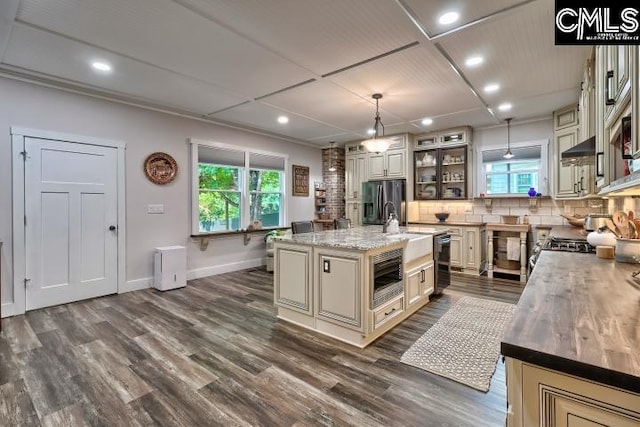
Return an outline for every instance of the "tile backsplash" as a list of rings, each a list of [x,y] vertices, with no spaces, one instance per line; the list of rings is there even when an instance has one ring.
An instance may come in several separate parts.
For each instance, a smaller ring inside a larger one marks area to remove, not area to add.
[[[613,197],[609,199],[608,208],[608,213],[612,214],[616,211],[622,210],[626,212],[631,211],[637,214],[640,213],[640,198],[634,197]]]
[[[450,212],[449,221],[459,221],[497,223],[502,222],[501,215],[516,215],[520,217],[520,223],[523,223],[523,216],[528,215],[529,224],[570,225],[560,214],[575,215],[585,215],[591,213],[608,213],[608,199],[562,200],[556,200],[549,198],[542,198],[537,200],[538,208],[530,208],[530,200],[526,198],[494,198],[490,200],[492,204],[490,209],[485,208],[485,199],[475,199],[471,201],[416,201],[408,203],[408,222],[425,221],[435,221],[435,212]]]

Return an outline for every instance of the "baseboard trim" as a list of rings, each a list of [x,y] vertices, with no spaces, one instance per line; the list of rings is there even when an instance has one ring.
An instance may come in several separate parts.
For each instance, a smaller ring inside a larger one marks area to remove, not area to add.
[[[191,270],[187,272],[187,280],[191,280],[226,273],[240,270],[250,268],[258,267],[265,264],[265,257],[261,257],[255,259],[247,260],[226,264],[202,268]]]
[[[118,292],[120,294],[143,289],[151,288],[153,284],[153,279],[151,276],[146,278],[136,279],[125,282],[124,289],[119,289]]]
[[[1,307],[2,314],[2,318],[13,316],[17,314],[24,314],[22,313],[16,313],[15,307],[15,303],[13,302],[9,302],[11,303],[3,303]]]
[[[191,270],[187,272],[187,280],[192,280],[201,278],[240,270],[250,268],[258,267],[265,264],[265,258],[261,257],[255,259],[247,260],[221,265],[207,267]],[[124,289],[119,289],[118,293],[125,293],[133,291],[145,289],[153,287],[153,277],[149,277],[145,278],[137,279],[126,281],[125,284]],[[3,317],[5,311],[3,306]]]

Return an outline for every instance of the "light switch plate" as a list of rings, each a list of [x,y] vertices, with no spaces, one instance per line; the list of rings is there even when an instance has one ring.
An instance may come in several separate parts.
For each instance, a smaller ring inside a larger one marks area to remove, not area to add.
[[[147,211],[148,214],[164,214],[164,205],[162,204],[148,204]]]

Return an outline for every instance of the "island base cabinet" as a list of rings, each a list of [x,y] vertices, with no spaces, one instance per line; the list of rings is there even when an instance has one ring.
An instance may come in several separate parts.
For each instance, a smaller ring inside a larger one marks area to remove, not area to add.
[[[424,304],[420,304],[432,294],[434,290],[434,261],[429,261],[416,263],[419,265],[406,270],[408,270],[405,276],[405,283],[406,287],[405,292],[405,297],[407,305],[407,309],[412,310],[415,306],[416,310]]]
[[[552,427],[632,427],[640,427],[640,395],[555,371],[529,364],[507,357],[507,392],[508,400],[507,427],[527,427],[531,426]]]
[[[279,244],[274,248],[274,302],[276,306],[284,307],[290,309],[309,315],[313,315],[312,294],[312,272],[310,266],[312,248],[307,246]]]
[[[362,284],[362,273],[363,258],[356,255],[351,259],[330,251],[319,251],[315,253],[316,279],[316,307],[315,311],[316,317],[331,322],[337,323],[345,327],[358,330],[363,330],[362,315],[363,311]]]

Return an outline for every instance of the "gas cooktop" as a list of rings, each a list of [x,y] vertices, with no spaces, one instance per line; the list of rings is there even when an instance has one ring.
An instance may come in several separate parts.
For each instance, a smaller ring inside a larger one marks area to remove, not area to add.
[[[555,237],[550,237],[542,245],[541,249],[546,250],[563,251],[568,252],[591,253],[595,253],[595,247],[589,244],[586,240],[574,239],[561,238]]]

